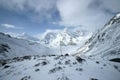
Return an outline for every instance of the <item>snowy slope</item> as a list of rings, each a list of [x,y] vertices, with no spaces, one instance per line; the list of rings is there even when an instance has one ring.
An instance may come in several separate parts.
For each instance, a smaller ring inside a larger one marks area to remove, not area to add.
[[[27,40],[14,38],[9,35],[3,34],[5,33],[0,33],[0,59],[5,58],[12,58],[16,56],[32,55],[45,55],[51,53],[50,49],[38,43],[29,41]]]
[[[18,58],[14,58],[14,60],[0,61],[4,63],[6,62],[8,64],[2,64],[4,65],[0,67],[0,80],[120,80],[120,65],[116,63],[113,63],[106,61],[103,62],[98,60],[93,60],[85,57],[81,58],[77,56],[78,57],[72,56],[42,56],[44,57],[36,56],[32,56],[34,57]],[[116,65],[117,67],[117,68],[115,67]]]
[[[78,49],[76,53],[79,54],[81,54],[91,56],[105,57],[109,59],[110,58],[116,57],[120,57],[120,13],[119,13],[113,17],[105,26],[94,35],[79,49]]]

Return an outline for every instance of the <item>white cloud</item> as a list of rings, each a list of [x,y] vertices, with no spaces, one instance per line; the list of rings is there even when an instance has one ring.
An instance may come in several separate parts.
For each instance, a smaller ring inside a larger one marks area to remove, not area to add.
[[[48,22],[51,24],[56,25],[60,23],[57,22]]]
[[[7,29],[25,29],[22,27],[16,27],[15,25],[9,24],[1,24],[0,26]]]
[[[9,10],[11,10],[15,11],[19,13],[21,13],[21,11],[25,12],[29,11],[33,12],[37,14],[43,14],[41,13],[45,14],[45,13],[50,11],[52,9],[56,7],[54,7],[56,3],[56,0],[48,1],[50,0],[33,0],[35,1],[31,0],[10,0],[12,1],[6,0],[0,0],[0,5]]]
[[[114,15],[110,13],[115,13],[120,11],[120,0],[33,0],[10,0],[12,1],[6,0],[0,0],[0,6],[1,6],[9,10],[18,12],[19,13],[30,12],[26,14],[30,17],[31,20],[38,22],[41,20],[46,21],[45,19],[49,19],[48,21],[49,22],[50,22],[49,20],[51,20],[52,16],[55,11],[58,11],[60,15],[61,16],[57,16],[56,18],[60,17],[62,19],[59,22],[60,25],[69,26],[78,26],[82,25],[87,28],[93,30],[95,30],[103,26],[103,25]],[[54,24],[58,24],[55,21],[50,21]],[[34,14],[34,15],[32,14],[33,12]]]
[[[8,28],[16,28],[16,26],[15,25],[7,24],[1,24],[2,27],[10,29]]]
[[[105,8],[113,12],[120,12],[120,0],[102,0],[103,2],[102,6],[100,7]]]
[[[53,18],[52,15],[54,14],[52,14],[56,9],[56,1],[58,0],[33,0],[35,1],[31,0],[9,0],[11,1],[7,0],[0,0],[0,6],[1,6],[8,10],[13,11],[19,14],[22,14],[28,17],[28,19],[32,21],[33,22],[42,23],[40,22],[46,21]]]
[[[60,23],[61,25],[70,26],[77,26],[82,25],[89,29],[94,30],[95,30],[103,26],[113,15],[110,13],[115,13],[119,11],[120,11],[120,0],[59,0],[57,3],[57,7],[60,13],[61,19]]]

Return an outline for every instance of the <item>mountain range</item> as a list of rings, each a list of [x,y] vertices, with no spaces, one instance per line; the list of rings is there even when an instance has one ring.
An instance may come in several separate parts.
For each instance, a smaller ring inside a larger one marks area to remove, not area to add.
[[[0,59],[1,57],[0,64],[0,80],[120,80],[120,28],[120,13],[118,13],[101,29],[96,33],[92,35],[88,40],[84,39],[82,43],[78,43],[81,42],[81,37],[85,38],[86,37],[88,38],[85,31],[79,31],[81,29],[75,29],[79,32],[73,30],[73,28],[71,32],[67,29],[66,29],[61,32],[62,31],[47,31],[42,37],[40,41],[42,43],[33,42],[28,40],[22,39],[14,38],[9,35],[2,33],[0,33]],[[59,47],[61,52],[66,50],[62,48],[72,51],[73,47],[71,46],[76,46],[79,45],[79,48],[75,47],[76,50],[71,54],[68,53],[64,54],[59,54],[58,56],[57,52],[56,52],[51,49],[55,49]],[[9,57],[6,59],[4,58]]]

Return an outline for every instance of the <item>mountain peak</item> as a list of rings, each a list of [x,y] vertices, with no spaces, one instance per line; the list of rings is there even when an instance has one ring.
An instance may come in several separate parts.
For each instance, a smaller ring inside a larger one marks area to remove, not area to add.
[[[18,35],[17,38],[22,39],[28,40],[31,41],[38,41],[40,40],[36,38],[31,36],[24,32],[24,33]]]
[[[116,23],[120,23],[120,13],[117,13],[105,26],[111,25]]]
[[[116,17],[120,18],[120,12],[116,14]]]
[[[78,27],[73,27],[75,28],[66,28],[59,30],[48,30],[44,33],[43,33],[41,41],[43,42],[41,43],[45,43],[45,45],[56,47],[60,47],[59,46],[60,41],[62,41],[66,44],[64,45],[69,45],[69,44],[71,41],[72,40],[74,44],[78,44],[82,42],[83,40],[84,38],[84,40],[88,39],[91,35],[90,32],[80,29],[80,27],[78,30]]]

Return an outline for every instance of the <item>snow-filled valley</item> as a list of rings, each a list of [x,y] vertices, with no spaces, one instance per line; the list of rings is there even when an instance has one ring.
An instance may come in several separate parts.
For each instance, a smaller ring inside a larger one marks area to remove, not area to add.
[[[14,35],[13,33],[2,33],[1,31],[0,36],[0,47],[1,45],[0,50],[1,52],[0,59],[8,58],[12,58],[20,56],[31,55],[43,55],[54,54],[59,55],[68,53],[66,54],[74,54],[73,52],[82,45],[85,41],[86,40],[92,35],[92,33],[87,31],[83,30],[80,31],[80,29],[78,26],[77,28],[67,29],[66,28],[62,30],[57,31],[55,30],[47,30],[45,33],[41,34],[40,39],[38,39],[27,34],[26,33]]]
[[[62,31],[48,31],[41,36],[40,42],[38,41],[33,41],[37,39],[30,37],[19,36],[18,38],[14,38],[9,35],[2,33],[0,33],[0,80],[120,80],[120,13],[119,13],[113,17],[105,26],[96,33],[89,39],[88,39],[91,35],[93,33],[89,33],[85,31],[79,31],[79,28],[71,29],[73,30],[65,29]],[[27,40],[30,39],[32,40]]]

